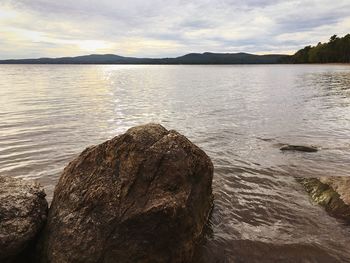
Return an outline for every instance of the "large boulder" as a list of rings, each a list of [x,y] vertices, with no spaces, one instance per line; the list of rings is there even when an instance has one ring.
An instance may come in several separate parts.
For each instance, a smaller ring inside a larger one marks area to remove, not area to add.
[[[212,186],[213,166],[208,156],[184,136],[175,131],[169,131],[160,125],[149,124],[130,129],[124,134],[98,145],[85,150],[65,168],[55,189],[54,195],[43,237],[41,242],[39,259],[43,262],[86,262],[190,262],[196,245],[200,238],[212,206]]]
[[[29,262],[29,255],[24,253],[30,249],[28,248],[33,248],[38,234],[46,221],[47,215],[47,203],[44,191],[39,185],[35,183],[9,177],[0,176],[0,262],[20,262],[22,257],[23,262]]]

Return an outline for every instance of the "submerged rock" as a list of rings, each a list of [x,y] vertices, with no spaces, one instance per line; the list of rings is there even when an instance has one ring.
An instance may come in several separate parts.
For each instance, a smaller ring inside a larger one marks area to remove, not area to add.
[[[316,152],[318,151],[317,147],[312,146],[298,145],[291,145],[287,144],[289,145],[285,145],[280,148],[281,151],[293,151],[310,152]]]
[[[34,246],[37,236],[46,220],[47,214],[47,203],[43,189],[39,185],[35,183],[9,177],[0,176],[0,262],[10,262],[17,261],[29,262],[29,258],[25,251]],[[22,260],[19,258],[25,258]]]
[[[338,218],[341,218],[349,222],[350,222],[350,191],[349,193],[350,185],[350,178],[338,177],[323,177],[319,178],[300,178],[298,179],[302,184],[310,195],[313,201],[325,207],[326,211],[330,214]],[[335,185],[341,183],[339,182],[343,182],[342,187],[335,187]]]
[[[56,187],[48,219],[41,242],[39,259],[44,262],[191,262],[195,244],[200,238],[212,206],[212,187],[213,166],[208,156],[185,137],[175,131],[169,131],[160,125],[149,124],[130,129],[124,134],[96,146],[88,148],[66,167]]]

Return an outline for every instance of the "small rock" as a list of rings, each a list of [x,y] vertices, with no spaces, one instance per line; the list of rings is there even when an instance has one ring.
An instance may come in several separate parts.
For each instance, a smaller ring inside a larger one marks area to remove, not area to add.
[[[349,188],[343,187],[337,187],[337,183],[342,182],[348,182],[348,187],[350,184],[350,180],[345,177],[323,177],[319,178],[298,178],[298,181],[303,185],[305,189],[309,194],[313,201],[320,205],[324,206],[327,212],[333,216],[339,218],[343,219],[350,223],[350,215],[349,192]]]
[[[280,148],[281,151],[293,151],[310,152],[316,152],[318,151],[317,147],[312,146],[296,145],[285,145]]]
[[[212,206],[212,186],[213,166],[208,156],[184,136],[175,131],[169,131],[160,125],[149,124],[129,129],[126,133],[94,147],[88,148],[65,168],[56,187],[48,219],[40,245],[40,261],[53,263],[64,262],[82,262],[86,263],[101,262],[191,262],[195,246],[201,236]]]
[[[38,234],[46,220],[48,204],[46,200],[44,191],[38,184],[20,179],[2,176],[0,176],[0,262],[11,262],[16,260],[19,261],[18,257],[23,257],[26,259],[22,262],[29,262],[27,255],[23,255],[24,251],[30,246],[33,246]]]

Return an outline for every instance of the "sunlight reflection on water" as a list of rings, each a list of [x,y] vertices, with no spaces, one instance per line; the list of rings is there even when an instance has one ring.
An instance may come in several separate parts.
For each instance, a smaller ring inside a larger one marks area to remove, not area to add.
[[[159,122],[169,129],[176,129],[204,149],[212,159],[215,167],[214,183],[215,205],[206,242],[200,248],[197,256],[199,262],[262,262],[262,258],[269,262],[289,258],[291,263],[302,260],[310,262],[341,262],[350,261],[350,230],[341,223],[328,216],[321,207],[312,205],[301,186],[295,181],[294,176],[347,175],[350,167],[350,67],[345,65],[283,65],[217,66],[154,66],[4,65],[0,65],[0,174],[39,180],[46,188],[48,199],[52,198],[53,189],[64,166],[87,146],[99,143],[125,131],[128,127],[149,122]],[[279,146],[284,143],[316,145],[322,149],[317,153],[280,153]]]

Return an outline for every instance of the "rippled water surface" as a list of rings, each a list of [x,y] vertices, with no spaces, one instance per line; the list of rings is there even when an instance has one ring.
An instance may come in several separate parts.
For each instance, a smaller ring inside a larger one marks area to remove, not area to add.
[[[167,128],[178,130],[206,151],[213,161],[215,168],[214,183],[215,205],[205,241],[198,251],[196,257],[196,262],[350,262],[350,227],[331,217],[320,207],[312,204],[302,188],[295,180],[295,176],[316,176],[325,175],[348,176],[350,168],[350,66],[343,65],[203,66],[140,66],[20,65],[0,65],[0,174],[39,180],[45,186],[48,197],[52,198],[53,189],[64,166],[87,146],[99,143],[125,131],[132,126],[149,122],[159,122]],[[281,153],[278,148],[284,143],[315,145],[322,149],[316,153]]]

